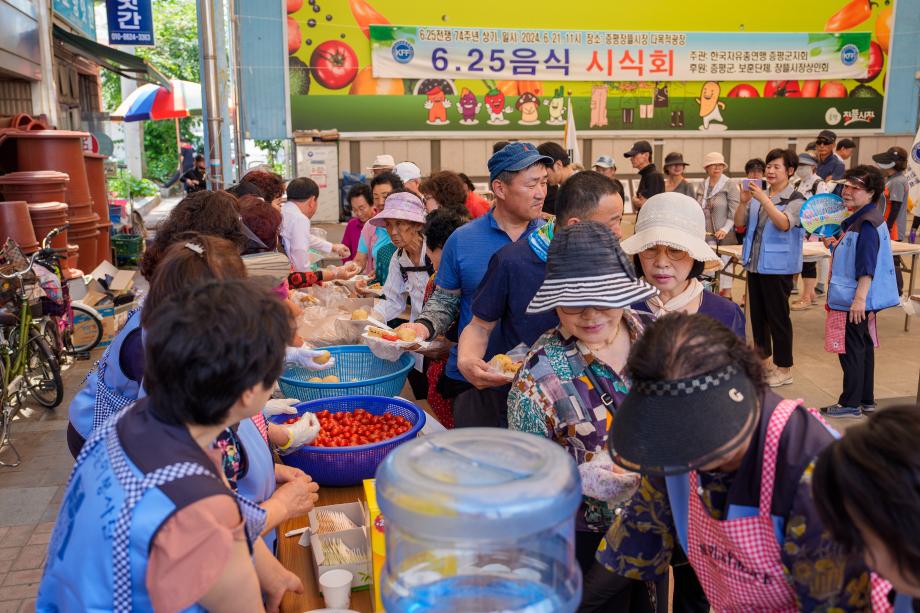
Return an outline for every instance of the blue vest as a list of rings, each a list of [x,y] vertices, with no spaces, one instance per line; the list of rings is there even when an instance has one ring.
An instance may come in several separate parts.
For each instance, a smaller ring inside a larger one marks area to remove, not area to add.
[[[858,281],[855,270],[856,249],[861,221],[846,232],[834,249],[832,266],[828,292],[828,304],[831,309],[841,311],[848,311],[854,299]],[[886,225],[883,221],[875,227],[879,237],[879,250],[875,269],[866,301],[866,311],[877,311],[896,306],[901,302],[898,292],[890,236]]]
[[[913,600],[910,596],[902,594],[897,594],[894,603],[894,613],[914,613]]]
[[[105,420],[142,396],[141,387],[139,383],[128,378],[121,370],[119,359],[122,346],[130,333],[138,329],[141,324],[141,311],[138,309],[130,314],[124,325],[93,370],[88,375],[81,390],[76,394],[69,407],[69,419],[78,433],[86,439]]]
[[[245,474],[237,482],[237,493],[255,503],[260,504],[268,499],[274,492],[276,485],[274,470],[274,461],[268,444],[251,418],[241,421],[237,430],[237,435],[243,448],[247,466]],[[264,539],[270,551],[274,551],[274,546],[277,531],[273,530],[265,535]]]
[[[209,460],[182,427],[170,426],[152,418],[144,401],[122,411],[95,431],[86,443],[76,461],[50,542],[36,607],[38,612],[87,611],[153,611],[146,585],[148,555],[157,531],[176,511],[209,496],[230,493]],[[264,524],[265,512],[251,503],[237,497],[251,543]],[[129,456],[124,449],[134,449],[153,469],[145,473]],[[194,604],[185,611],[205,611]],[[167,457],[171,463],[164,463],[161,457]]]
[[[802,257],[803,243],[805,232],[801,226],[792,227],[787,231],[780,230],[770,219],[764,225],[758,256],[757,269],[753,271],[759,274],[772,274],[777,275],[796,274],[801,272],[803,261]],[[751,259],[751,253],[761,210],[761,205],[756,199],[752,199],[750,203],[747,231],[745,235],[743,245],[742,262],[745,267],[749,266]],[[781,201],[777,208],[781,211],[785,210],[787,201]]]

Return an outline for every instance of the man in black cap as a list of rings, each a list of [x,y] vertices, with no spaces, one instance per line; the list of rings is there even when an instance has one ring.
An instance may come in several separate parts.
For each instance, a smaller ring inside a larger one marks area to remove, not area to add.
[[[207,189],[207,176],[205,172],[205,160],[203,154],[197,154],[194,158],[194,166],[182,175],[180,180],[183,184],[186,192],[189,194]]]
[[[657,169],[651,160],[652,154],[652,146],[648,141],[642,140],[634,143],[631,149],[623,155],[630,160],[633,168],[637,170],[640,176],[640,181],[633,201],[633,207],[637,213],[646,200],[652,196],[665,191],[665,183],[663,175]]]
[[[818,165],[816,169],[816,174],[823,180],[838,180],[842,179],[845,171],[845,166],[842,160],[834,154],[834,148],[837,138],[836,134],[830,130],[822,130],[816,139],[816,157],[818,161]]]

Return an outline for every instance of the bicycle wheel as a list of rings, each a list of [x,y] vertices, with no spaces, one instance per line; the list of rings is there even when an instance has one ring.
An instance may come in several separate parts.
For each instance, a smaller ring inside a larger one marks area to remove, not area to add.
[[[38,331],[33,328],[30,332],[27,350],[28,351],[24,376],[26,385],[34,399],[41,405],[47,408],[55,408],[62,402],[64,391],[59,365],[47,344]]]
[[[7,396],[6,390],[0,390],[0,467],[5,467],[14,468],[19,466],[21,462],[21,457],[12,440],[12,423],[19,410],[18,404],[11,401]],[[4,378],[4,367],[2,361],[0,361],[0,386]],[[11,453],[12,461],[7,461],[2,458],[9,457]]]
[[[74,327],[71,336],[71,340],[74,352],[78,353],[89,352],[101,342],[103,331],[102,322],[95,310],[78,303],[72,303]]]

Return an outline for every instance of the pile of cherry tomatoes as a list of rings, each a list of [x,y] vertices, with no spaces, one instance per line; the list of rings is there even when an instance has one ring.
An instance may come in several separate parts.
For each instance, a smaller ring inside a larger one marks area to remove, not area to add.
[[[319,434],[311,445],[317,447],[344,447],[364,445],[389,440],[410,430],[412,425],[406,418],[389,413],[378,415],[370,413],[363,409],[359,408],[351,412],[345,411],[333,413],[325,410],[316,413],[321,428]],[[299,418],[290,418],[286,423],[296,422]]]

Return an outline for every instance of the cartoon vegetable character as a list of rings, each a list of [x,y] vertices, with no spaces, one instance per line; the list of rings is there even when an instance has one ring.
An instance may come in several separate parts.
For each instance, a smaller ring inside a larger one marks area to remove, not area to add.
[[[703,84],[700,95],[696,100],[700,107],[699,115],[702,119],[703,123],[699,130],[724,130],[728,128],[725,125],[720,123],[713,126],[712,122],[724,122],[720,110],[725,108],[725,104],[719,100],[721,89],[719,83],[713,81],[709,81]]]
[[[505,107],[505,94],[497,88],[492,88],[485,97],[484,100],[491,118],[486,122],[491,125],[506,125],[510,122],[504,118],[504,114],[512,112],[512,107]]]
[[[368,3],[363,0],[349,0],[349,7],[358,25],[366,37],[370,39],[369,32],[370,25],[385,25],[391,22],[371,7]]]
[[[554,91],[552,99],[544,100],[544,105],[548,106],[549,114],[549,119],[546,123],[549,125],[565,125],[565,110],[564,89],[561,85]]]
[[[864,22],[871,16],[872,4],[869,0],[851,0],[827,20],[824,28],[826,32],[841,32],[852,28]]]
[[[538,110],[539,108],[539,98],[531,92],[526,92],[519,97],[515,107],[521,114],[521,119],[519,123],[523,125],[532,125],[539,124]]]
[[[451,105],[450,101],[446,99],[444,92],[438,86],[428,92],[426,101],[424,106],[428,111],[428,116],[427,123],[430,125],[441,125],[449,123],[446,114],[446,109]]]
[[[466,125],[474,125],[478,123],[476,116],[482,106],[478,101],[475,95],[468,88],[464,88],[461,93],[458,106],[462,118],[459,123]]]

